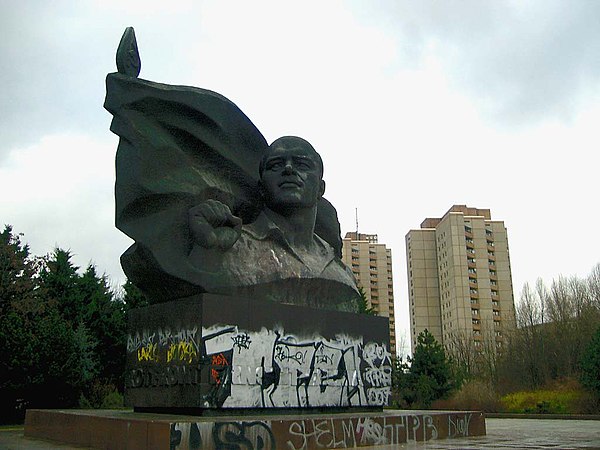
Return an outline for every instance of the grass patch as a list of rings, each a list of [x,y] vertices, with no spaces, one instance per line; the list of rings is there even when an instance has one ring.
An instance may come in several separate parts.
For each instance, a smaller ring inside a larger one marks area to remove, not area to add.
[[[536,390],[534,391],[524,391],[512,393],[501,397],[502,408],[505,412],[516,413],[557,414],[574,414],[579,413],[579,407],[583,393],[578,390]]]

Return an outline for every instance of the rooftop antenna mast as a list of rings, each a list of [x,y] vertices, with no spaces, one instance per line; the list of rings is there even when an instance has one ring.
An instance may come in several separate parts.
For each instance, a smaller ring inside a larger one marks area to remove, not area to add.
[[[355,208],[355,212],[356,226],[356,240],[359,240],[359,230],[358,213],[358,208]]]

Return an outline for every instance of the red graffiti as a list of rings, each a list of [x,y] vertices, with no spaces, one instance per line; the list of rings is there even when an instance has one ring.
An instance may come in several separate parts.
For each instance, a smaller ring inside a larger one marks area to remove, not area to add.
[[[216,366],[221,368],[229,365],[227,360],[224,355],[221,353],[216,355],[212,355],[212,365],[213,367],[210,372],[212,380],[218,385],[222,384],[221,383],[220,374],[221,370],[214,368]]]

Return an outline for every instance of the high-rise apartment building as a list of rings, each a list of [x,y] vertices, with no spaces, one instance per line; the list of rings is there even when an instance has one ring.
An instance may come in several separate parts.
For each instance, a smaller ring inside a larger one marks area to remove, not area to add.
[[[507,233],[503,221],[492,220],[489,209],[470,208],[465,205],[453,205],[442,218],[425,218],[418,230],[410,230],[406,236],[406,245],[411,335],[411,347],[414,353],[418,334],[427,329],[450,352],[458,350],[459,345],[472,344],[474,349],[481,348],[485,343],[496,348],[502,348],[505,333],[515,326],[514,302]]]
[[[343,240],[342,259],[346,265],[350,267],[356,278],[359,285],[365,292],[368,305],[380,316],[388,317],[389,321],[390,343],[390,350],[392,355],[396,355],[396,335],[395,330],[392,261],[391,250],[386,248],[385,244],[380,244],[376,234],[367,234],[352,232],[348,232]]]

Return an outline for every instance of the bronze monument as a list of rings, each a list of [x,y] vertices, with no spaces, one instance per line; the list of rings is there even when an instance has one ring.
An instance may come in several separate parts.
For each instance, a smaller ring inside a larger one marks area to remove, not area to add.
[[[151,298],[164,301],[200,293],[250,296],[285,303],[344,311],[357,311],[358,291],[352,274],[341,261],[341,243],[339,223],[334,207],[322,197],[325,189],[322,160],[310,143],[298,137],[281,137],[269,145],[249,119],[231,102],[217,93],[192,87],[166,85],[138,79],[140,61],[133,29],[126,29],[117,53],[118,73],[108,74],[105,108],[115,116],[110,129],[120,137],[117,154],[116,207],[116,226],[136,241],[120,259],[127,277]]]

